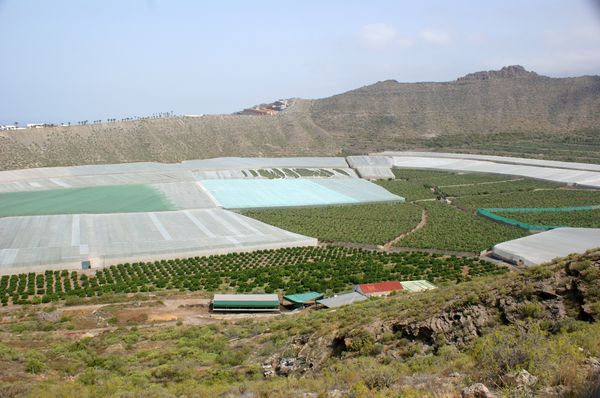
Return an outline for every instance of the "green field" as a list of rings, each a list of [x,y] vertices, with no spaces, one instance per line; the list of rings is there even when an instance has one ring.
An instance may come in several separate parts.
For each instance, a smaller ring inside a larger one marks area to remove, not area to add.
[[[194,291],[280,292],[286,294],[303,292],[312,290],[328,294],[351,289],[352,284],[391,280],[413,280],[426,279],[435,283],[446,281],[458,282],[477,276],[506,273],[508,269],[471,257],[457,257],[415,252],[387,253],[340,247],[309,248],[294,248],[160,261],[145,263],[122,264],[105,268],[91,276],[73,271],[50,271],[0,277],[0,299],[5,306],[10,299],[13,303],[37,303],[58,300],[69,296],[90,297],[113,293],[131,293],[170,289]]]
[[[160,211],[173,210],[175,209],[165,196],[153,188],[143,185],[120,185],[116,186],[106,186],[60,189],[40,191],[0,193],[0,217],[63,214],[97,214],[106,213]]]
[[[397,246],[417,248],[429,248],[475,252],[479,252],[503,241],[510,240],[524,236],[525,232],[518,228],[495,223],[482,217],[475,216],[436,201],[420,203],[428,210],[428,221],[425,227],[407,236],[399,242]]]
[[[414,205],[395,203],[336,206],[309,208],[270,209],[246,211],[245,215],[275,226],[294,232],[318,238],[325,241],[383,244],[408,231],[418,224],[421,218],[421,209]]]

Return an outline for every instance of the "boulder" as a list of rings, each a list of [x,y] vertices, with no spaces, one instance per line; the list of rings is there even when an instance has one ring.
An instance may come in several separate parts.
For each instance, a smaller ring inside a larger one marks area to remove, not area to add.
[[[484,384],[480,383],[476,383],[462,390],[461,394],[461,398],[495,398],[495,397]]]
[[[504,379],[507,384],[514,385],[518,387],[522,387],[531,388],[537,383],[538,379],[536,376],[530,374],[527,370],[524,369],[519,372],[507,374]]]

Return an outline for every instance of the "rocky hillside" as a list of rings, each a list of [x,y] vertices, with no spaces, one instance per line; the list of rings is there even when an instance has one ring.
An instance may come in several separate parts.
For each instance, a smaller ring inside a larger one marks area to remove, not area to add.
[[[0,316],[0,397],[115,397],[175,397],[186,396],[238,398],[281,397],[315,398],[386,397],[562,397],[596,398],[600,392],[600,249],[580,256],[573,256],[549,265],[446,285],[432,291],[372,299],[345,307],[327,310],[312,310],[274,317],[237,318],[234,314],[219,322],[218,317],[186,323],[155,323],[159,318],[144,318],[139,310],[144,307],[165,307],[163,301],[138,301],[122,304],[65,307],[47,306],[3,308]],[[96,321],[99,317],[108,321],[108,326],[98,327]]]
[[[400,83],[388,80],[328,98],[315,100],[292,100],[288,109],[273,116],[229,115],[212,115],[196,118],[180,118],[134,121],[100,125],[77,126],[0,132],[0,169],[116,162],[151,161],[173,162],[189,159],[223,156],[247,156],[332,155],[444,145],[449,148],[457,142],[496,140],[511,133],[510,142],[514,142],[514,134],[533,134],[540,143],[546,142],[545,137],[560,135],[559,142],[568,141],[571,135],[584,131],[594,131],[592,135],[579,140],[575,149],[580,150],[591,141],[596,141],[600,127],[600,77],[554,78],[544,77],[515,65],[496,71],[471,73],[452,82],[434,83]]]
[[[461,133],[474,134],[521,132],[531,133],[536,132],[552,133],[600,128],[600,77],[552,78],[542,76],[518,66],[510,66],[497,71],[471,73],[453,82],[439,83],[401,83],[391,80],[381,82],[339,95],[312,102],[311,117],[320,127],[333,134],[343,135],[355,143],[355,148],[381,146],[411,137],[436,136]]]

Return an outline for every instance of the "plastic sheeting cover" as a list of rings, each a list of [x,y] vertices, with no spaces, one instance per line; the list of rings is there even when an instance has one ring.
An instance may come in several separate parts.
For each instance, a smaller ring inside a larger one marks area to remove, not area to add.
[[[404,199],[390,193],[381,187],[364,180],[346,178],[348,179],[301,179],[247,180],[243,179],[215,180],[204,180],[200,182],[224,208],[236,209],[247,208],[278,207],[311,206],[338,204],[349,204],[384,201],[400,201]]]
[[[493,255],[499,258],[515,263],[522,261],[524,265],[533,265],[545,263],[559,257],[564,257],[573,253],[583,253],[588,250],[600,247],[600,229],[592,228],[559,228],[552,230],[497,244],[493,248]]]
[[[600,172],[587,171],[581,170],[572,170],[560,168],[542,167],[501,163],[497,163],[489,161],[484,161],[464,159],[456,159],[425,157],[419,157],[399,156],[393,158],[394,167],[409,168],[434,169],[453,171],[478,172],[527,177],[564,183],[576,184],[589,187],[595,187],[600,188]]]
[[[172,257],[181,257],[299,246],[317,246],[317,240],[274,227],[236,213],[220,209],[204,209],[164,212],[79,215],[70,215],[10,217],[0,219],[0,269],[3,273],[23,271],[25,267],[40,270],[51,268],[78,268],[81,261],[91,260],[93,268],[124,262],[151,261]]]

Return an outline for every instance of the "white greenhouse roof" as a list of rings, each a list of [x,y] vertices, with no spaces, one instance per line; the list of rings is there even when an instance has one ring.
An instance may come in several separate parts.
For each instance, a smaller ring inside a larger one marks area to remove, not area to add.
[[[454,153],[432,152],[406,151],[397,152],[395,151],[386,151],[373,155],[394,157],[397,156],[420,157],[445,158],[479,160],[526,165],[531,165],[545,167],[552,167],[579,170],[600,171],[600,164],[595,164],[571,162],[567,162],[516,157],[470,154]]]
[[[401,281],[401,284],[404,290],[410,292],[419,292],[427,290],[436,289],[437,287],[433,284],[430,282],[426,280],[416,280],[412,281]]]
[[[544,263],[560,257],[564,257],[574,253],[583,253],[588,250],[600,247],[600,229],[596,228],[558,228],[556,229],[547,231],[498,244],[493,247],[493,255],[504,260],[515,263],[522,261],[524,265],[535,265]]]
[[[583,186],[600,188],[600,172],[583,170],[551,167],[545,167],[494,162],[490,161],[465,159],[463,158],[449,158],[418,156],[395,156],[391,158],[395,167],[417,169],[434,169],[448,171],[493,173],[497,174],[526,177],[552,181],[562,183],[575,184]]]
[[[65,215],[15,217],[0,218],[0,272],[5,273],[25,272],[25,270],[38,270],[68,268],[80,268],[80,261],[91,260],[93,268],[126,262],[153,261],[168,258],[185,257],[300,246],[317,246],[316,239],[286,231],[230,211],[215,208],[193,210],[135,213]]]
[[[350,292],[352,293],[341,294],[331,297],[319,300],[317,300],[317,303],[329,308],[339,307],[357,302],[368,300],[368,297],[356,292]]]
[[[298,178],[296,179],[236,179],[204,180],[200,182],[222,207],[230,209],[281,207],[308,206],[316,206],[340,204],[351,204],[394,201],[404,202],[404,198],[393,194],[381,187],[368,181],[354,178],[308,179]]]
[[[211,178],[245,178],[243,170],[278,168],[310,168],[339,169],[348,170],[348,165],[344,157],[307,157],[285,158],[242,158],[232,157],[185,161],[181,163],[168,163],[148,162],[60,167],[36,168],[16,170],[0,171],[0,192],[14,192],[19,191],[107,185],[134,184],[146,184],[180,182],[193,182],[198,179]],[[335,177],[344,176],[334,171]],[[355,176],[352,171],[351,176]]]

